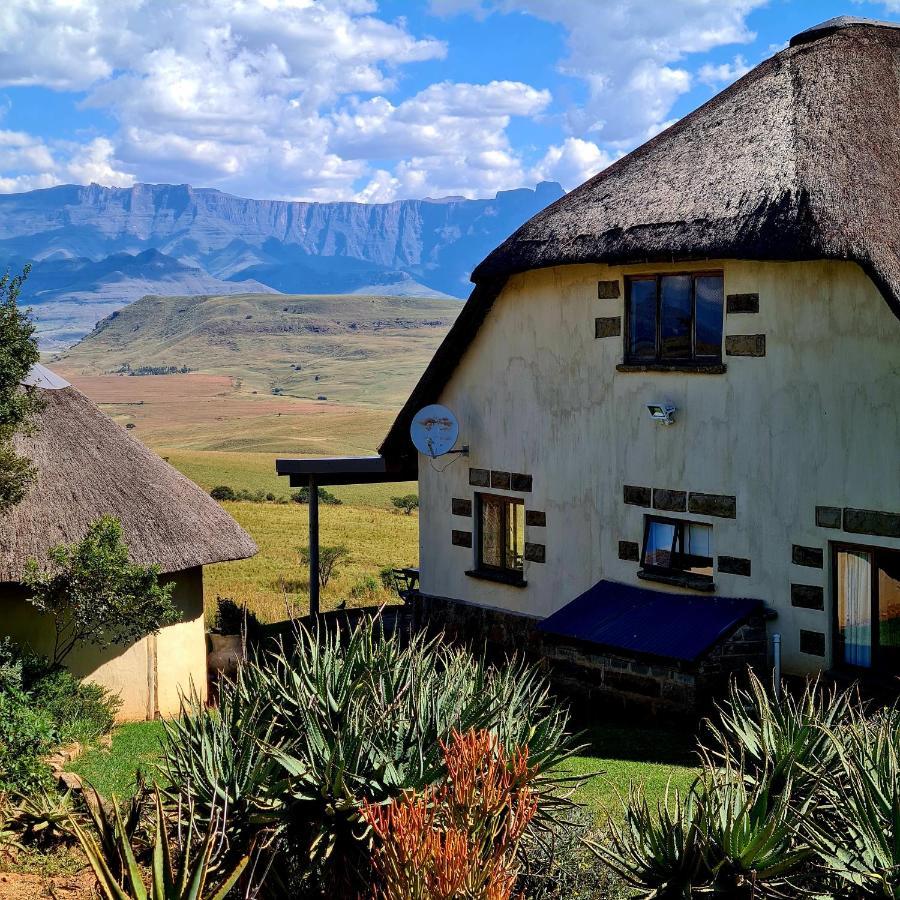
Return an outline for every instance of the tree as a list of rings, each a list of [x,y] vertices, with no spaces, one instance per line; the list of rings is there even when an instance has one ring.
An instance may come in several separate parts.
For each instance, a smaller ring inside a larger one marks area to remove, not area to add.
[[[412,493],[406,495],[390,498],[393,506],[407,515],[411,515],[411,513],[419,508],[419,499],[417,495]]]
[[[350,550],[346,545],[320,546],[319,555],[319,570],[318,575],[320,587],[324,591],[330,578],[337,573],[337,567],[342,563],[350,561]],[[299,548],[301,564],[308,567],[310,563],[310,552],[308,547]]]
[[[27,265],[22,274],[12,277],[7,273],[0,277],[0,514],[20,502],[36,472],[30,461],[15,452],[11,442],[15,431],[27,428],[32,418],[40,409],[39,395],[34,388],[23,389],[20,384],[34,364],[39,361],[39,354],[34,336],[35,327],[27,312],[20,310],[17,301],[23,284],[31,268]]]
[[[171,600],[173,584],[160,584],[158,567],[133,564],[129,560],[127,547],[123,541],[120,521],[106,515],[91,524],[85,537],[77,545],[57,545],[49,551],[51,564],[48,570],[41,570],[35,560],[29,560],[23,581],[30,592],[30,601],[39,611],[53,616],[55,623],[55,643],[51,663],[58,668],[68,654],[80,643],[92,644],[102,649],[115,644],[129,644],[179,620],[179,615]]]

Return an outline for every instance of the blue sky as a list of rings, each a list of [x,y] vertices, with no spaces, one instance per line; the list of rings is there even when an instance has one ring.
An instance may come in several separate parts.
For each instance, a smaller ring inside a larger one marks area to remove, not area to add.
[[[843,14],[900,20],[900,0],[865,2],[816,0],[277,0],[5,0],[0,15],[0,191],[11,192],[72,182],[127,186],[137,181],[189,183],[261,198],[375,201],[454,194],[484,196],[549,178],[571,188],[703,102],[810,25]]]

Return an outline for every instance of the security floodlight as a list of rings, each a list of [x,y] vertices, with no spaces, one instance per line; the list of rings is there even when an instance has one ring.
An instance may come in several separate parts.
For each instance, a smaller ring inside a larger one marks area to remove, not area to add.
[[[674,423],[674,414],[676,411],[676,407],[669,403],[653,403],[646,406],[652,419],[666,425],[670,425]]]

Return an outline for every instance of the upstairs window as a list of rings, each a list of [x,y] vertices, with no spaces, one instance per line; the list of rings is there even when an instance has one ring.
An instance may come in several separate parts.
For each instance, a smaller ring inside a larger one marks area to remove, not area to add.
[[[645,522],[645,529],[641,563],[644,576],[706,589],[713,587],[712,526],[680,520],[647,516]]]
[[[525,541],[524,518],[524,502],[520,499],[494,495],[478,494],[479,517],[478,570],[500,573],[521,579],[524,569],[524,545]]]
[[[720,364],[722,356],[723,303],[723,277],[721,273],[633,276],[627,280],[626,326],[626,362],[633,364],[658,364],[689,365]]]

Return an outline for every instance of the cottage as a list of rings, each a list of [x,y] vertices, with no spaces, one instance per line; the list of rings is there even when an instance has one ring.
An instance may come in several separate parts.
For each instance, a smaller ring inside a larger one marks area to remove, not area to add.
[[[785,672],[900,673],[900,85],[900,29],[890,24],[841,17],[811,29],[700,108],[535,216],[475,268],[470,298],[369,467],[374,471],[417,472],[420,487],[422,607],[449,627],[518,647],[535,646],[594,690],[678,709],[746,663],[766,665],[777,633]],[[409,427],[418,410],[434,402],[453,410],[469,453],[434,462],[414,453]],[[347,468],[336,460],[330,476],[293,459],[278,466],[294,479],[338,477]]]
[[[202,567],[207,564],[249,557],[258,551],[252,540],[213,499],[120,427],[67,381],[37,365],[26,381],[40,389],[45,405],[32,434],[15,436],[16,450],[34,462],[38,475],[22,502],[0,518],[0,599],[4,613],[4,633],[44,654],[52,651],[53,623],[35,611],[18,582],[30,557],[44,563],[51,546],[80,541],[91,522],[106,514],[120,519],[133,562],[158,565],[165,580],[175,582],[173,598],[182,616],[181,621],[129,646],[117,646],[101,652],[91,647],[78,647],[66,662],[76,674],[101,684],[122,696],[122,720],[150,719],[179,712],[179,691],[188,691],[192,680],[200,692],[206,689],[206,658]]]

